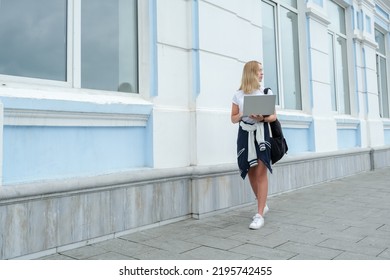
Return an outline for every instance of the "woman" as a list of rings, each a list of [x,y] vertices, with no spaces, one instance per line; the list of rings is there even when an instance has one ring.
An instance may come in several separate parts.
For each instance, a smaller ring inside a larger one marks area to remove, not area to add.
[[[243,105],[244,95],[260,95],[264,94],[264,89],[261,83],[263,76],[263,72],[262,63],[255,61],[251,61],[246,63],[243,69],[241,84],[240,88],[235,94],[232,101],[231,120],[234,123],[240,123],[237,142],[237,157],[241,175],[244,180],[247,174],[252,188],[257,200],[257,212],[249,226],[250,229],[260,229],[264,224],[264,214],[269,210],[266,203],[268,192],[268,183],[267,168],[272,172],[270,161],[270,142],[269,144],[270,132],[269,123],[276,120],[276,113],[268,116],[258,115],[251,115],[247,117],[243,117]],[[267,94],[273,94],[271,90],[268,90]],[[251,157],[251,152],[254,156],[253,160]]]

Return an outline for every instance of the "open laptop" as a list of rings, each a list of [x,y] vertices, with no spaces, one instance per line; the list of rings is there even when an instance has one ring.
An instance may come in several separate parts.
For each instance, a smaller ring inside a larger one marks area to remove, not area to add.
[[[249,95],[244,97],[243,112],[243,116],[248,116],[252,114],[261,115],[270,115],[274,113],[275,109],[276,95]]]

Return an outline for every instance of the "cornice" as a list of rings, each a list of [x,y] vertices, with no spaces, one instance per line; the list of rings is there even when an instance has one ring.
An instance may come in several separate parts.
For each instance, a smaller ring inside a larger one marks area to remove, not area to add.
[[[315,20],[320,23],[324,25],[328,25],[331,23],[326,15],[321,11],[313,6],[308,6],[306,10],[306,15],[311,19]]]
[[[38,126],[75,127],[121,127],[142,126],[146,126],[148,121],[149,115],[137,114],[106,113],[86,112],[79,112],[42,110],[20,109],[16,109],[4,108],[4,125],[15,126]]]

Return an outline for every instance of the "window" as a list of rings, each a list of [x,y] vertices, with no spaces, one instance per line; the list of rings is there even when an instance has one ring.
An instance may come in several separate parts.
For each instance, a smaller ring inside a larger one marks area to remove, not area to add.
[[[345,12],[343,8],[332,1],[328,2],[328,3],[328,15],[330,20],[329,31],[329,37],[328,35],[329,44],[330,82],[332,98],[332,109],[339,112],[341,114],[351,114],[350,99],[350,92],[348,78],[347,40],[346,37]]]
[[[39,0],[35,1],[23,0],[2,0],[0,3],[0,74],[61,81],[67,81],[67,28],[66,21],[67,9],[65,0]]]
[[[385,42],[385,35],[381,32],[375,28],[375,37],[378,47],[376,56],[377,72],[377,78],[379,98],[379,105],[381,117],[388,118],[390,117],[389,106],[389,95],[388,90],[387,73],[387,69],[386,65],[387,63],[386,59]]]
[[[272,1],[263,0],[262,12],[263,20],[263,44],[264,84],[272,89],[278,96],[278,102],[283,108],[300,110],[302,109],[301,96],[301,83],[299,57],[299,49],[297,0],[284,0]],[[283,29],[283,37],[279,35]]]
[[[102,90],[132,92],[138,92],[138,65],[137,0],[34,0],[0,0],[0,75],[2,80],[10,79],[20,81],[55,83],[76,88],[86,88]]]

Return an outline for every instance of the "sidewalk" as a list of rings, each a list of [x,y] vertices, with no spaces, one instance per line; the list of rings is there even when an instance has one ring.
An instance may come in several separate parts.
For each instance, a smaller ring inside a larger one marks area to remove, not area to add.
[[[269,198],[268,203],[270,210],[265,217],[265,226],[258,230],[248,230],[251,218],[255,213],[256,205],[247,206],[198,220],[191,219],[137,232],[114,239],[40,258],[52,260],[81,259],[121,260],[132,259],[148,260],[152,259],[181,260],[197,260],[226,259],[233,260],[256,259],[279,260],[293,259],[302,260],[340,259],[349,260],[390,260],[390,167],[303,189]]]

